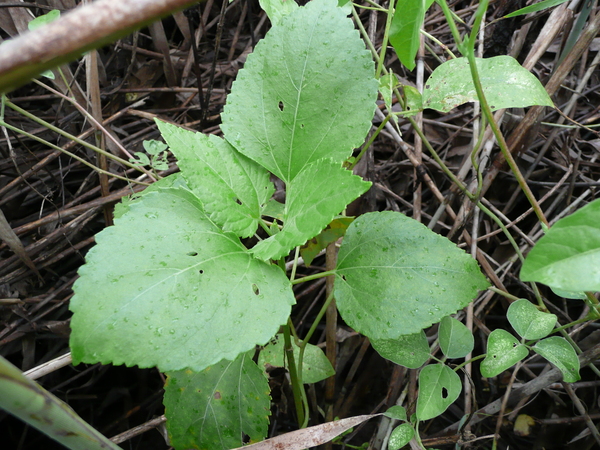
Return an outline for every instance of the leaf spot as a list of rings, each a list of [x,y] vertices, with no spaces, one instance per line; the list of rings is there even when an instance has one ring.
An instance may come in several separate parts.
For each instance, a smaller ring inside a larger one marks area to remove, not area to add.
[[[252,289],[255,295],[259,295],[260,293],[259,287],[255,284],[253,282],[252,287]]]
[[[199,273],[201,276],[204,272],[204,270],[200,269],[199,272]]]
[[[194,251],[190,251],[192,252],[188,252],[187,255],[190,256],[198,256],[198,253]]]
[[[282,101],[279,101],[278,106],[279,110],[282,111],[284,110],[284,105]]]
[[[241,199],[240,201],[237,197],[235,200],[235,201],[238,205],[242,205]]]
[[[218,391],[216,391],[213,396],[215,398],[213,399],[220,400],[221,398],[221,393]]]
[[[443,399],[449,398],[448,397],[449,394],[448,391],[445,387],[442,387],[442,390],[441,395]]]

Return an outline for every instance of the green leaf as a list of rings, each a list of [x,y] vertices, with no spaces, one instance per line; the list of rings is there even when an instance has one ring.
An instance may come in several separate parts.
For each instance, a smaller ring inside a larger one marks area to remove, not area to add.
[[[275,189],[269,178],[268,172],[253,161],[240,154],[226,141],[216,136],[193,132],[171,124],[157,120],[156,122],[164,138],[178,161],[178,165],[191,190],[200,198],[206,211],[210,214],[210,218],[226,231],[231,231],[242,237],[250,237],[256,232],[262,211]]]
[[[493,58],[477,59],[477,67],[485,96],[492,110],[517,107],[525,107],[533,105],[553,106],[552,101],[538,79],[510,56],[498,56]],[[447,61],[434,70],[425,85],[423,96],[423,107],[445,112],[465,103],[479,100],[473,83],[467,58],[458,58]]]
[[[467,327],[459,321],[449,316],[446,316],[441,320],[438,334],[439,338],[440,347],[445,356],[451,359],[456,358],[462,358],[472,351],[474,346],[474,340],[473,335]]]
[[[263,260],[278,259],[288,254],[291,249],[305,243],[309,239],[315,236],[329,224],[344,208],[348,204],[370,188],[371,183],[364,181],[350,171],[345,169],[338,163],[328,160],[322,160],[306,166],[287,186],[286,201],[284,217],[284,225],[281,231],[273,236],[258,243],[251,251],[255,257]]]
[[[580,291],[578,292],[570,291],[566,291],[561,289],[550,287],[550,288],[557,296],[562,297],[567,299],[580,300],[585,300],[587,297],[585,293]]]
[[[558,368],[561,372],[563,376],[563,380],[570,383],[578,381],[581,378],[579,373],[580,365],[579,359],[575,351],[569,342],[565,338],[555,336],[539,341],[533,348],[534,351],[546,359]]]
[[[308,384],[315,383],[323,380],[335,374],[335,371],[330,362],[322,350],[318,347],[308,343],[304,353],[302,371],[302,382]],[[264,368],[266,364],[276,367],[285,367],[285,344],[282,336],[279,334],[272,339],[270,343],[261,350],[258,361],[259,367]],[[293,344],[293,351],[296,363],[299,361],[300,349],[297,345]]]
[[[507,15],[503,18],[508,18],[531,13],[535,12],[554,7],[563,3],[568,0],[544,0],[540,2],[523,8],[522,8]]]
[[[31,32],[39,28],[60,18],[60,10],[52,10],[46,14],[37,17],[31,20],[28,24],[28,28]]]
[[[309,266],[317,255],[330,244],[337,241],[339,238],[343,237],[349,225],[355,219],[352,217],[337,217],[320,233],[301,247],[300,252],[305,264]]]
[[[575,292],[586,291],[600,291],[600,198],[592,202],[570,215],[556,222],[536,244],[527,256],[520,273],[521,280],[539,282],[558,289]]]
[[[523,338],[529,340],[537,340],[548,336],[552,331],[557,321],[556,315],[547,313],[540,311],[530,302],[524,299],[520,299],[509,306],[507,313],[507,317],[514,330]]]
[[[406,410],[403,406],[397,405],[393,405],[395,406],[390,407],[384,414],[386,417],[397,420],[403,421],[407,421],[407,415]]]
[[[129,210],[115,222],[115,226],[107,228],[96,236],[97,245],[87,254],[87,263],[80,269],[70,306],[74,314],[71,323],[72,332],[70,342],[74,363],[107,363],[157,367],[162,371],[190,368],[199,371],[223,359],[233,359],[239,354],[267,342],[287,319],[294,299],[289,282],[280,268],[253,259],[234,234],[222,232],[204,213],[198,200],[190,192],[183,189],[163,189],[143,196],[129,206]]]
[[[398,450],[400,449],[410,442],[410,441],[414,436],[414,429],[412,425],[408,423],[404,423],[396,427],[392,432],[389,438],[388,443],[388,450]]]
[[[392,71],[380,77],[379,82],[379,91],[389,111],[391,111],[392,105],[392,101],[393,89],[398,85],[398,81],[396,77]]]
[[[371,339],[371,344],[376,351],[383,357],[399,365],[412,369],[416,369],[422,366],[430,357],[430,348],[425,334],[422,329],[420,332],[412,334],[399,336],[397,339]]]
[[[148,154],[156,156],[163,152],[168,148],[167,144],[164,143],[156,140],[146,140],[144,141],[143,142],[143,146],[146,151]]]
[[[348,229],[339,253],[335,289],[337,305],[344,320],[357,331],[375,340],[396,339],[403,335],[418,333],[423,329],[464,307],[476,296],[478,291],[489,285],[481,273],[475,260],[447,239],[433,232],[423,225],[397,212],[388,211],[365,214],[354,220]]]
[[[415,88],[409,85],[403,85],[403,92],[405,100],[405,111],[403,112],[403,116],[406,117],[414,116],[423,110],[423,102],[421,93]]]
[[[435,364],[426,366],[422,369],[419,375],[419,390],[416,413],[419,420],[422,421],[433,418],[443,413],[458,397],[462,389],[460,377],[449,367],[442,364]]]
[[[528,355],[528,349],[522,344],[512,335],[508,332],[501,329],[496,329],[490,333],[488,337],[487,350],[487,355],[481,364],[480,369],[482,376],[489,378],[497,375],[511,367],[523,359]]]
[[[403,65],[409,70],[413,70],[415,66],[415,59],[420,43],[420,30],[423,24],[426,8],[425,0],[399,0],[396,5],[389,32],[389,39]]]
[[[298,4],[293,0],[258,0],[261,7],[265,12],[269,18],[273,26],[277,26],[282,17],[289,14],[294,11],[298,8]]]
[[[322,158],[330,158],[340,163],[350,156],[354,148],[362,144],[365,136],[371,126],[377,95],[377,81],[374,77],[374,63],[353,23],[337,5],[336,0],[314,0],[281,19],[278,26],[272,28],[248,57],[243,70],[238,73],[222,115],[222,129],[227,140],[239,151],[262,165],[287,184],[307,165]]]
[[[171,445],[177,450],[181,450],[193,448],[198,449],[224,450],[242,446],[244,434],[254,441],[260,441],[266,437],[268,430],[270,407],[269,384],[262,372],[252,360],[252,354],[240,354],[234,361],[222,361],[199,372],[188,370],[169,372],[164,395],[165,414],[167,418],[167,428]]]

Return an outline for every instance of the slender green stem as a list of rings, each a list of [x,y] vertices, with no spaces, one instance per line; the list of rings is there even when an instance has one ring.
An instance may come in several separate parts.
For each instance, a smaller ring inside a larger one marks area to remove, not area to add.
[[[290,282],[293,285],[299,284],[303,282],[310,281],[321,278],[336,274],[336,270],[332,270],[330,271],[326,271],[311,275],[296,279]]]
[[[68,151],[45,140],[44,139],[13,126],[0,119],[0,125],[15,132],[37,141],[55,150],[59,151],[98,172],[130,183],[131,182],[143,185],[149,186],[149,183],[146,183],[129,179],[107,171],[103,170],[75,154]]]
[[[455,54],[449,49],[449,47],[440,41],[434,36],[426,32],[425,30],[421,29],[420,32],[422,34],[426,37],[440,46],[440,48],[448,53],[452,59],[456,59],[457,58]]]
[[[491,286],[492,287],[488,287],[488,290],[496,293],[503,296],[508,299],[512,301],[517,301],[521,299],[509,293],[495,287]]]
[[[467,361],[465,361],[453,369],[456,373],[457,372],[465,366],[467,366],[466,365],[478,360],[483,359],[486,357],[486,354],[482,354],[472,358]]]
[[[303,340],[300,344],[301,349],[305,348],[307,344],[316,330],[321,320],[325,314],[328,307],[334,298],[333,291],[328,297],[316,317],[311,327]]]
[[[295,278],[297,267],[298,260],[299,256],[300,246],[297,246],[295,249],[294,259],[292,269],[290,276],[290,281],[293,281]]]
[[[284,341],[285,349],[285,353],[288,365],[288,369],[290,376],[295,405],[299,427],[303,425],[305,421],[305,413],[302,394],[303,388],[302,381],[298,374],[298,368],[295,362],[295,360],[289,325],[286,324],[283,328]]]
[[[369,148],[385,126],[388,123],[392,116],[388,114],[376,130],[368,141],[363,146],[359,154],[355,159],[355,161],[349,166],[349,170],[352,170],[356,165],[361,160],[365,153],[368,148]]]

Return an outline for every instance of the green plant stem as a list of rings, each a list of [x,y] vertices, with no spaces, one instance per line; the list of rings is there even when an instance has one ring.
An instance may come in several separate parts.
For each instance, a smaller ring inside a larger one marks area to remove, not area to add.
[[[488,287],[488,290],[496,293],[503,296],[508,299],[512,301],[516,301],[521,299],[509,293],[495,287],[491,286],[492,287]]]
[[[486,357],[486,354],[482,354],[472,358],[467,361],[464,362],[454,368],[453,370],[456,372],[458,371],[468,364],[478,360],[483,359]]]
[[[577,320],[565,325],[555,328],[552,332],[552,333],[561,332],[564,330],[585,322],[590,321],[597,319],[597,317],[591,318],[587,316],[585,317]]]
[[[298,422],[299,426],[302,427],[305,422],[305,414],[303,398],[303,387],[301,377],[298,372],[298,367],[295,362],[291,337],[290,327],[287,323],[283,328],[284,341],[285,347],[285,353],[288,365],[288,369],[290,376]]]
[[[296,279],[292,281],[291,282],[292,286],[303,282],[310,281],[336,274],[336,270],[332,270],[330,271],[326,271],[311,275]]]
[[[139,166],[131,163],[115,155],[74,136],[47,122],[31,114],[27,111],[19,107],[13,103],[7,100],[5,105],[35,122],[59,134],[64,137],[105,156],[127,167],[135,169],[144,173],[147,171],[141,170]],[[61,151],[65,151],[62,148],[57,148]]]
[[[425,31],[426,30],[420,29],[420,33],[441,47],[441,49],[445,51],[449,54],[452,59],[456,59],[457,57],[449,48],[449,47],[437,39],[437,38],[430,34]]]
[[[377,63],[376,76],[378,80],[382,73],[389,38],[389,32],[391,25],[395,12],[395,0],[389,0],[389,4],[387,12],[385,29],[381,46],[381,52],[379,55]],[[355,19],[359,19],[358,14],[355,14]],[[355,11],[354,7],[352,11]]]
[[[316,330],[321,320],[325,314],[327,309],[329,305],[332,301],[334,297],[333,291],[328,297],[316,317],[311,327],[307,333],[304,339],[300,344],[301,351],[305,348],[307,344]]]
[[[359,154],[355,159],[353,163],[349,166],[349,170],[351,170],[355,167],[365,154],[367,149],[371,146],[374,141],[378,136],[382,130],[392,117],[390,112],[385,118],[376,130],[368,141],[363,146]]]
[[[133,182],[139,184],[149,186],[149,183],[146,183],[129,179],[101,169],[82,158],[76,155],[37,136],[20,129],[0,120],[0,125],[15,132],[37,141],[55,150],[59,151],[98,172],[125,181],[129,183]]]

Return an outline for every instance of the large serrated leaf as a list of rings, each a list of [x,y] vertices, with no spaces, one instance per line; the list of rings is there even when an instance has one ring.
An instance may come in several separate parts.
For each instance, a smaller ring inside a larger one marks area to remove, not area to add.
[[[443,413],[458,397],[462,389],[462,384],[458,375],[449,367],[442,364],[434,364],[426,366],[422,369],[419,375],[419,392],[416,412],[418,419],[422,421],[430,419]]]
[[[177,450],[196,449],[225,450],[242,445],[245,434],[255,442],[264,439],[267,435],[270,411],[269,384],[262,372],[252,360],[252,354],[241,354],[233,361],[222,361],[199,372],[188,370],[169,372],[164,395],[165,414],[167,418],[167,428],[171,445]]]
[[[538,310],[532,303],[525,299],[519,299],[511,304],[507,312],[507,318],[514,329],[522,338],[529,340],[535,340],[543,338],[549,335],[552,331],[557,321],[557,315],[546,313]]]
[[[534,351],[552,363],[561,371],[564,381],[572,383],[578,381],[581,377],[579,373],[580,367],[580,362],[576,352],[569,342],[565,338],[554,336],[539,341],[533,348]]]
[[[97,245],[87,254],[87,263],[80,269],[70,306],[74,313],[71,323],[72,332],[70,343],[74,362],[126,364],[147,367],[157,366],[163,371],[189,368],[198,371],[223,359],[233,359],[239,354],[267,341],[288,318],[294,299],[289,282],[280,269],[252,258],[235,235],[223,232],[208,219],[196,197],[185,189],[166,189],[142,196],[113,226],[104,230],[96,236]]]
[[[252,236],[256,231],[262,211],[275,190],[273,184],[269,179],[269,173],[255,162],[240,154],[225,140],[216,136],[193,132],[168,123],[156,120],[159,130],[178,161],[182,174],[191,190],[201,198],[205,211],[209,213],[212,220],[226,231],[231,231],[242,237]]]
[[[415,66],[415,59],[420,43],[420,30],[423,24],[426,8],[426,4],[425,0],[399,0],[396,5],[394,15],[390,26],[389,39],[403,65],[409,70],[413,70]]]
[[[373,339],[395,339],[402,335],[414,334],[466,306],[476,295],[478,291],[487,287],[488,283],[481,273],[475,260],[447,239],[434,233],[422,224],[399,213],[390,211],[361,215],[349,227],[339,252],[335,292],[338,307],[344,320],[356,330]]]
[[[369,189],[372,183],[364,181],[360,178],[331,160],[321,160],[308,165],[288,184],[284,217],[284,225],[281,231],[273,236],[258,243],[251,251],[255,257],[263,260],[276,259],[288,254],[290,250],[296,246],[304,244],[307,240],[315,236],[329,224],[335,216],[343,210],[345,206]]]
[[[484,93],[492,110],[535,105],[553,106],[552,101],[539,80],[510,56],[498,56],[492,58],[482,59],[478,58],[476,62]],[[457,58],[447,61],[436,68],[427,81],[423,93],[423,107],[447,112],[460,105],[478,100],[467,58]]]
[[[566,291],[578,292],[583,291],[600,291],[600,200],[595,200],[572,214],[556,222],[536,244],[527,256],[520,273],[521,280],[539,282]]]
[[[482,376],[490,378],[495,376],[508,369],[523,359],[528,355],[528,349],[516,339],[513,335],[506,331],[501,329],[497,329],[492,331],[488,337],[487,349],[487,353],[485,358],[480,365],[480,369]]]
[[[323,158],[330,158],[340,163],[350,155],[353,148],[360,145],[371,125],[377,94],[377,82],[374,77],[374,63],[352,22],[334,0],[314,0],[284,17],[272,28],[247,59],[244,69],[240,70],[229,95],[222,116],[224,135],[240,152],[253,159],[287,183],[291,181],[307,164]]]

